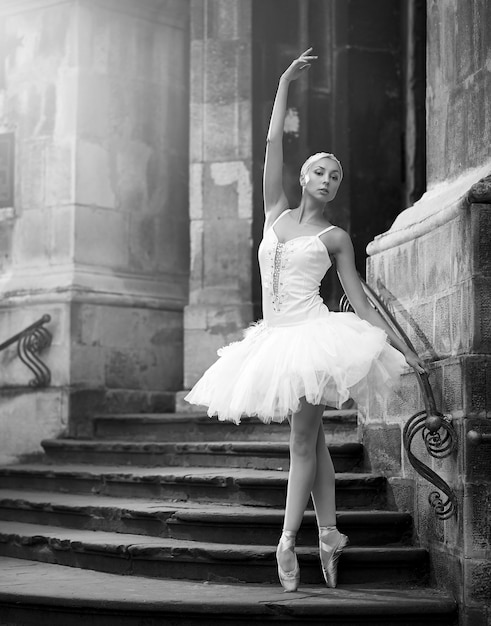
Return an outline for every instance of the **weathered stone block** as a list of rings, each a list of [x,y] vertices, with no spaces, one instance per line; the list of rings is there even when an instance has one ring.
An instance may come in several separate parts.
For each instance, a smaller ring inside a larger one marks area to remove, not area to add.
[[[47,264],[48,259],[49,237],[50,225],[46,218],[46,214],[40,210],[23,211],[22,216],[18,218],[13,233],[13,260],[16,265],[32,266],[36,267]]]
[[[464,500],[464,507],[463,514],[466,531],[464,537],[465,542],[464,547],[466,557],[473,557],[484,558],[491,557],[491,525],[488,523],[491,518],[491,485],[488,481],[487,483],[466,484],[466,494]]]
[[[206,138],[213,137],[213,141],[205,141],[203,148],[203,157],[205,161],[222,161],[229,160],[234,161],[241,158],[241,149],[238,138],[238,131],[240,123],[239,110],[237,101],[228,104],[210,103],[206,104],[206,110],[204,118],[204,133]]]
[[[378,424],[371,423],[368,427],[363,430],[362,436],[362,440],[365,450],[365,465],[372,471],[386,475],[396,475],[400,473],[401,469],[401,429],[400,425],[388,425],[382,422]]]
[[[206,213],[214,219],[221,219],[226,218],[233,219],[238,217],[239,185],[237,167],[237,162],[229,162],[212,163],[205,167],[203,186],[203,194],[205,202],[207,208]],[[250,192],[250,181],[246,181],[249,183],[249,194]]]
[[[449,359],[442,363],[443,367],[442,378],[443,389],[442,390],[442,401],[440,410],[444,413],[455,413],[463,410],[463,369],[461,360]]]
[[[75,385],[99,387],[104,380],[104,352],[102,348],[98,346],[82,346],[78,345],[72,351],[70,363],[70,383]]]
[[[180,286],[180,290],[187,299],[189,267],[190,249],[189,234],[189,221],[187,215],[184,213],[179,216],[171,216],[164,215],[156,218],[156,245],[155,254],[156,266],[154,274],[157,274],[157,279],[160,283],[163,279],[159,277],[161,273],[170,278],[175,283]],[[183,233],[187,233],[185,238],[183,241]]]
[[[96,389],[76,389],[70,389],[68,396],[68,412],[70,417],[68,429],[69,436],[74,437],[93,437],[93,432],[91,418],[93,415],[102,413],[104,409],[104,399],[105,393],[102,388]]]
[[[13,250],[12,252],[13,231],[15,224],[14,218],[7,216],[5,208],[3,211],[4,215],[4,219],[0,223],[0,272],[4,273],[12,266],[12,258]]]
[[[185,370],[184,385],[185,389],[189,389],[195,384],[205,371],[217,358],[217,350],[225,344],[224,338],[219,335],[211,335],[200,330],[195,330],[186,328],[186,335],[184,355]]]
[[[203,170],[203,164],[198,162],[199,163],[191,163],[190,170],[190,220],[201,220],[204,216],[203,211],[204,207]]]
[[[241,335],[244,329],[248,326],[250,318],[250,311],[248,306],[244,307],[232,306],[224,306],[219,308],[207,307],[207,329],[212,334],[217,334],[225,337],[232,336],[236,336],[238,332]]]
[[[451,248],[450,256],[452,265],[452,282],[455,286],[465,280],[471,281],[473,274],[473,264],[472,253],[469,253],[475,245],[474,237],[471,223],[466,212],[462,212],[455,218],[451,222],[452,231]]]
[[[435,299],[434,320],[434,347],[440,358],[444,358],[450,355],[452,351],[451,322],[451,317],[452,313],[451,308],[451,294],[449,293]]]
[[[491,600],[491,561],[488,559],[484,560],[472,559],[465,559],[464,564],[464,589],[468,598],[476,600]]]
[[[182,385],[180,361],[180,351],[166,349],[137,349],[127,350],[107,349],[106,353],[104,378],[107,386],[114,389],[128,389],[159,390],[165,388],[175,388]],[[171,362],[173,367],[167,367]]]
[[[0,441],[0,464],[14,463],[24,456],[43,453],[40,445],[41,439],[58,437],[64,432],[67,422],[67,392],[62,389],[52,387],[39,391],[31,390],[25,391],[3,391],[0,403],[0,430],[2,434]]]
[[[447,550],[445,546],[434,543],[428,544],[425,538],[423,545],[430,548],[431,581],[454,596],[458,603],[462,603],[465,597],[463,584],[464,574],[464,560],[461,556],[453,554]]]
[[[415,488],[414,481],[399,477],[388,477],[387,495],[388,507],[393,510],[405,511],[414,514],[415,506]]]
[[[81,72],[79,78],[79,92],[77,101],[78,107],[78,120],[77,118],[78,132],[81,137],[98,141],[105,141],[111,130],[110,126],[111,116],[110,110],[111,106],[111,100],[110,81],[105,73]]]
[[[389,396],[385,418],[387,422],[401,421],[403,423],[413,414],[423,409],[418,382],[416,376],[413,371],[409,371],[403,374],[400,381],[400,385],[396,391]]]
[[[46,152],[45,179],[46,188],[45,193],[45,201],[47,206],[61,208],[62,205],[73,204],[74,200],[74,178],[73,163],[74,147],[71,140],[66,140],[62,143],[56,143],[48,146]]]
[[[465,475],[466,479],[472,483],[482,484],[491,482],[490,472],[491,462],[491,446],[484,444],[477,445],[471,442],[467,437],[467,433],[472,430],[482,434],[491,434],[491,421],[487,418],[470,418],[465,420],[465,426],[464,437],[461,441],[461,445],[464,459]]]
[[[251,78],[246,73],[243,77],[240,72],[246,70],[240,62],[246,43],[239,40],[215,40],[211,39],[206,42],[204,51],[206,55],[204,59],[205,63],[203,70],[207,78],[204,84],[204,88],[201,92],[204,102],[209,104],[216,103],[222,105],[235,102],[245,96],[250,88],[247,80]]]
[[[465,167],[473,167],[485,161],[487,156],[481,139],[489,133],[482,104],[488,101],[482,92],[489,92],[490,77],[488,72],[480,71],[486,64],[484,50],[489,49],[490,39],[487,29],[474,28],[475,24],[482,23],[478,16],[482,15],[481,19],[490,19],[487,4],[473,1],[465,4],[457,3],[433,4],[428,12],[428,32],[433,34],[428,39],[428,81],[430,85],[441,87],[429,89],[427,98],[428,130],[428,176],[431,183],[454,177]],[[474,94],[478,95],[475,100],[480,103],[481,112],[469,104]],[[455,123],[460,122],[468,133],[455,133]],[[441,154],[447,155],[442,159]]]
[[[473,285],[470,279],[462,282],[453,290],[449,293],[450,320],[451,354],[456,355],[456,354],[469,352],[472,348],[475,338],[471,330],[471,324],[470,311],[473,307]],[[435,335],[439,334],[438,325],[435,329]]]
[[[424,295],[431,297],[446,290],[452,286],[452,265],[451,254],[442,254],[442,251],[448,250],[451,245],[452,239],[452,222],[447,222],[434,230],[424,235],[420,238],[419,249],[424,264],[423,283]]]
[[[220,302],[224,304],[232,302],[242,301],[248,294],[238,293],[238,277],[242,274],[250,275],[251,259],[239,259],[237,253],[237,244],[239,236],[239,231],[244,229],[249,230],[251,225],[244,220],[215,218],[208,220],[204,223],[204,248],[203,252],[204,262],[204,278],[203,285],[205,289],[214,288],[223,291],[223,296]]]
[[[204,283],[204,220],[192,220],[190,224],[190,246],[191,250],[190,269],[189,294],[189,300],[190,304],[195,304],[201,300]]]
[[[470,209],[471,213],[473,244],[471,248],[474,265],[474,270],[478,275],[491,276],[491,211],[489,205],[483,204],[472,204]]]
[[[126,215],[110,210],[89,206],[77,206],[75,217],[75,261],[79,263],[108,268],[124,268],[128,266],[128,220]]]
[[[425,538],[425,542],[430,543],[441,543],[445,541],[444,522],[437,517],[433,509],[430,505],[428,499],[431,493],[438,490],[432,484],[419,478],[416,483],[416,523],[418,535]]]
[[[416,351],[422,358],[434,358],[438,356],[434,346],[435,320],[434,313],[434,298],[428,299],[420,300],[417,305],[414,301],[407,311],[407,322],[408,336]]]
[[[420,292],[422,288],[422,266],[418,261],[420,250],[419,238],[395,247],[390,253],[390,263],[387,263],[386,268],[385,283],[381,283],[388,288],[395,300],[400,302],[415,298]]]
[[[88,304],[78,303],[73,303],[71,309],[71,334],[72,340],[75,344],[83,346],[99,346],[104,340],[101,328],[101,317],[99,308]]]
[[[158,239],[157,219],[154,215],[129,214],[128,234],[129,240],[128,260],[129,264],[133,271],[149,273],[155,272],[157,264],[157,257],[159,253],[160,243]]]
[[[66,140],[76,134],[78,108],[77,104],[78,92],[77,88],[79,76],[73,65],[73,58],[71,58],[71,50],[68,50],[67,65],[59,69],[58,76],[58,96],[56,126],[56,142],[62,137]]]
[[[207,321],[208,315],[207,308],[202,305],[189,305],[185,307],[184,316],[184,324],[186,329],[195,330],[205,330],[207,327]]]
[[[476,277],[474,285],[474,289],[475,299],[474,304],[475,308],[474,312],[475,327],[474,348],[476,352],[485,353],[491,353],[491,278],[485,277]]]
[[[57,261],[63,263],[69,263],[73,262],[74,254],[74,236],[75,208],[72,206],[60,206],[50,210],[51,216],[50,221],[51,225],[51,229],[49,241],[49,256],[52,263]]]
[[[203,194],[208,209],[205,213],[211,213],[213,219],[228,218],[252,218],[252,184],[249,165],[241,161],[229,161],[227,162],[212,163],[205,169]]]
[[[103,402],[100,410],[106,413],[171,413],[175,411],[175,393],[170,391],[148,391],[140,390],[112,389],[105,391]]]
[[[469,416],[489,416],[491,409],[491,377],[489,372],[491,361],[491,357],[467,357],[464,361],[464,412]]]
[[[200,162],[205,161],[205,115],[206,109],[204,104],[191,102],[190,105],[190,141],[189,146],[191,163]]]
[[[252,151],[252,134],[251,130],[252,126],[252,103],[248,100],[241,100],[237,106],[237,115],[238,125],[237,129],[238,141],[238,158],[250,162]],[[297,192],[297,187],[295,184],[295,192]]]
[[[114,187],[114,179],[111,160],[111,155],[106,147],[87,141],[80,140],[77,145],[76,166],[77,171],[75,197],[77,205],[91,205],[99,207],[116,208],[116,195]]]
[[[462,607],[459,611],[459,621],[462,626],[489,626],[491,622],[491,611],[482,605],[474,607],[468,605]]]

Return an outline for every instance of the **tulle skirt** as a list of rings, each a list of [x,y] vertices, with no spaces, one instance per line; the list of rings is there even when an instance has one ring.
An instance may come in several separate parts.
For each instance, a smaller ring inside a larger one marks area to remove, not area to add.
[[[327,311],[324,316],[289,326],[272,326],[264,321],[257,322],[244,330],[244,338],[218,350],[219,358],[204,374],[184,399],[190,403],[208,407],[208,416],[217,416],[221,420],[239,423],[242,416],[256,416],[266,423],[273,421],[280,422],[299,409],[302,397],[315,406],[321,404],[339,408],[351,396],[362,410],[367,405],[370,392],[380,398],[386,397],[397,383],[406,365],[403,355],[387,343],[386,333],[353,314]]]

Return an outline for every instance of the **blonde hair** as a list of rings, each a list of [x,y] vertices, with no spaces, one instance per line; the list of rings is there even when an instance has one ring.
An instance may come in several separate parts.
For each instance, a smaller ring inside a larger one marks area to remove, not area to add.
[[[312,164],[319,160],[323,158],[329,158],[335,161],[339,167],[340,173],[340,181],[343,177],[343,171],[342,166],[340,162],[334,154],[325,152],[319,152],[310,156],[304,163],[301,168],[300,173],[300,180],[303,187],[304,181],[308,171]]]

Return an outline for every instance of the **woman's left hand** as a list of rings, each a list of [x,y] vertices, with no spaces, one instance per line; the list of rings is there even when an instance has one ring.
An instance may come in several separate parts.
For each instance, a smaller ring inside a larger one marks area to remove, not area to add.
[[[407,364],[414,368],[418,373],[422,374],[427,373],[427,368],[422,360],[417,354],[410,350],[409,350],[404,354]]]

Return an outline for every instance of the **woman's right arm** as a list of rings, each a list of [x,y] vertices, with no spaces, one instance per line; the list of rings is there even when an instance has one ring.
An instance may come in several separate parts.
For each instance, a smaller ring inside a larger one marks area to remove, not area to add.
[[[266,217],[266,222],[273,221],[289,206],[283,187],[283,134],[287,103],[288,90],[290,82],[297,79],[302,73],[310,67],[310,61],[318,57],[308,55],[313,48],[309,48],[293,62],[280,78],[271,116],[267,139],[263,183],[264,205]]]

